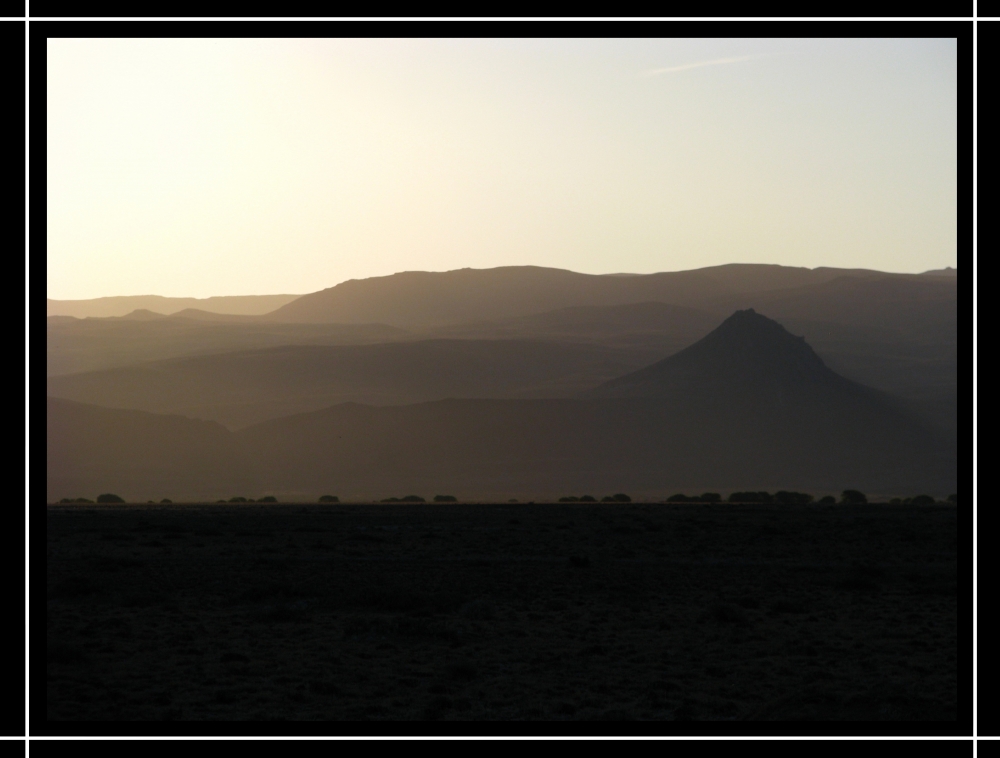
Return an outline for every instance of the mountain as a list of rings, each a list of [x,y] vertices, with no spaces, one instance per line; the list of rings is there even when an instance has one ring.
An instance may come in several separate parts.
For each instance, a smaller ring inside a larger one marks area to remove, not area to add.
[[[568,397],[613,376],[645,364],[652,358],[648,351],[618,349],[605,346],[523,340],[429,340],[361,345],[323,346],[290,345],[260,350],[211,354],[144,363],[100,371],[48,377],[48,394],[87,403],[216,420],[234,429],[272,418],[350,401],[375,405],[404,404],[453,397]]]
[[[851,273],[858,277],[883,275],[874,271],[794,268],[771,265],[734,264],[688,271],[629,276],[613,275],[591,275],[556,269],[528,266],[504,267],[483,270],[467,269],[444,272],[405,272],[388,276],[343,282],[331,288],[303,296],[267,315],[268,320],[310,323],[383,323],[411,330],[452,324],[514,318],[575,306],[616,305],[656,301],[697,308],[710,297],[816,284]]]
[[[159,314],[170,315],[186,308],[195,308],[211,312],[244,315],[257,315],[267,313],[295,300],[299,295],[223,296],[204,298],[177,298],[148,295],[111,297],[81,300],[59,300],[47,299],[47,316],[60,315],[73,316],[78,318],[124,316],[136,310],[148,310]]]
[[[862,392],[861,388],[830,370],[802,337],[793,336],[780,324],[751,309],[736,312],[704,338],[676,354],[637,371],[607,382],[587,394],[592,397],[655,397],[687,402],[695,396],[709,397],[714,404],[728,401],[720,392],[742,396],[757,405],[774,400],[784,402],[794,396],[814,396],[820,392]]]
[[[216,499],[258,490],[261,482],[240,441],[219,424],[187,418],[97,407],[49,397],[47,401],[47,500],[51,502],[64,498],[86,497],[93,499],[99,493],[112,492],[128,500],[144,502],[148,499]]]
[[[594,342],[611,345],[655,345],[662,350],[664,344],[674,344],[678,350],[703,336],[718,324],[719,318],[713,314],[695,309],[658,302],[645,302],[607,306],[577,306],[507,319],[451,325],[435,328],[433,334],[444,337],[472,339],[542,339],[581,342]]]
[[[349,404],[264,422],[237,433],[259,461],[263,474],[275,488],[317,491],[334,486],[343,492],[444,491],[487,497],[508,493],[631,492],[668,494],[672,491],[793,488],[819,492],[855,488],[890,494],[923,489],[941,495],[955,490],[955,446],[881,393],[845,379],[827,368],[807,343],[768,318],[749,310],[734,314],[708,336],[673,356],[605,383],[576,400],[453,400],[380,408]]]
[[[410,339],[414,336],[404,330],[377,324],[281,324],[261,323],[252,317],[220,316],[223,320],[192,318],[178,314],[148,321],[116,317],[78,319],[51,315],[47,320],[47,376],[54,376],[113,368],[144,362],[194,355],[231,352],[287,345],[326,345],[363,344]]]

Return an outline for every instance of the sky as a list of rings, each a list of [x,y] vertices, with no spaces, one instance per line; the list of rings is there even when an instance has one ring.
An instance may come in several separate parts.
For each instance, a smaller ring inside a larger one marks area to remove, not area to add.
[[[915,272],[957,265],[957,45],[954,39],[679,39],[314,39],[49,39],[47,55],[47,295],[56,300],[146,294],[195,297],[313,292],[344,281],[405,271],[535,265],[592,273],[676,271],[738,262]]]

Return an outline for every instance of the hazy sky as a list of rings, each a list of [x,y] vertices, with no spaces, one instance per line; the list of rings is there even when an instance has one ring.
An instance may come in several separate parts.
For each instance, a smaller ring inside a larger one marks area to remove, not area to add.
[[[197,296],[311,292],[343,281],[404,271],[533,264],[591,273],[672,271],[733,262],[872,268],[906,273],[956,265],[956,110],[957,46],[954,40],[50,40],[48,44],[48,296],[61,299],[143,294]]]

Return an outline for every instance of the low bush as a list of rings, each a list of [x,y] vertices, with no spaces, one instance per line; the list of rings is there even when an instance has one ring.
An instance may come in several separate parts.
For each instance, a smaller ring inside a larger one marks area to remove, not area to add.
[[[574,496],[566,496],[559,498],[558,502],[579,502],[579,498]]]
[[[844,490],[841,495],[841,503],[846,504],[858,505],[859,504],[867,504],[867,498],[865,494],[859,491],[850,489],[848,490]]]
[[[266,496],[259,499],[258,502],[263,503],[278,503],[277,499],[273,496]]]
[[[626,503],[631,502],[631,498],[626,494],[622,493],[618,493],[612,496],[615,502],[624,502]]]
[[[338,503],[340,499],[336,496],[328,495],[324,495],[319,498],[319,502],[324,503]]]
[[[706,492],[696,499],[700,502],[709,503],[716,503],[721,502],[721,495],[717,493]]]
[[[913,505],[932,505],[935,503],[935,499],[928,495],[922,494],[908,499],[908,504]]]
[[[436,495],[434,498],[434,502],[457,502],[457,498],[455,496],[447,495]],[[420,501],[422,502],[422,498]]]
[[[426,502],[424,498],[414,495],[409,495],[402,498],[400,502],[417,502],[422,503]]]
[[[124,499],[114,494],[106,493],[107,494],[102,494],[97,497],[97,503],[125,503]]]
[[[579,498],[580,503],[581,502],[597,502],[596,498],[592,496],[588,495],[584,495]]]
[[[818,504],[823,505],[832,505],[836,503],[836,498],[831,495],[826,495],[819,499]]]
[[[172,500],[164,498],[160,502],[160,504],[172,504]]]
[[[244,497],[237,496],[230,498],[228,502],[233,503],[246,503],[247,499]]]

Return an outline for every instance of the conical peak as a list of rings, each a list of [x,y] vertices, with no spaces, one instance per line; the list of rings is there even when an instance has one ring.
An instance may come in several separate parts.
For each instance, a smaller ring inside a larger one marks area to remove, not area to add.
[[[782,365],[788,361],[819,367],[824,364],[802,337],[791,334],[779,323],[749,308],[735,312],[711,333],[687,350],[703,358],[706,353],[720,353],[717,357],[744,360],[752,357],[769,363],[775,361]]]

